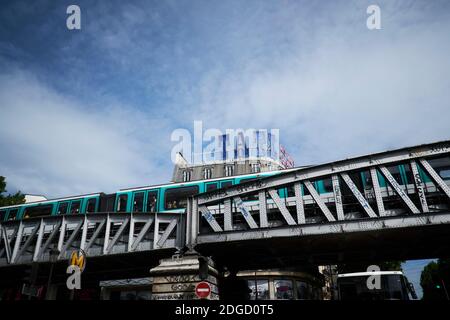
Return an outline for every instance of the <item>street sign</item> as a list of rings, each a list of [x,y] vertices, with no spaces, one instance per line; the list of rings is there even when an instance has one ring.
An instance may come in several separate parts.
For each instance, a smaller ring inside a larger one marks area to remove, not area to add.
[[[211,292],[211,288],[208,282],[201,282],[197,284],[195,288],[195,294],[196,294],[198,298],[202,299],[207,297],[209,296]]]

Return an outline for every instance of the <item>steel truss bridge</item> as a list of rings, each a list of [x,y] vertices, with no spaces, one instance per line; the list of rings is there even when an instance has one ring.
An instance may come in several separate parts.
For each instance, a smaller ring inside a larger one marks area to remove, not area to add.
[[[448,158],[450,154],[450,141],[436,143],[395,150],[304,168],[191,197],[185,214],[149,213],[101,213],[67,216],[53,216],[0,223],[0,268],[52,261],[66,261],[74,250],[82,249],[89,258],[128,257],[139,255],[169,256],[187,249],[211,256],[219,262],[232,268],[274,266],[291,266],[300,262],[335,263],[348,259],[407,258],[434,257],[450,253],[450,187],[431,165],[436,158]],[[391,169],[401,164],[409,166],[413,178],[410,184],[399,184]],[[320,180],[329,182],[329,192],[319,194],[313,183]],[[358,186],[355,178],[362,172],[367,176],[365,187]],[[424,171],[431,181],[422,181],[419,170]],[[278,189],[290,190],[285,197],[280,197]],[[379,175],[384,177],[387,186],[380,186]]]

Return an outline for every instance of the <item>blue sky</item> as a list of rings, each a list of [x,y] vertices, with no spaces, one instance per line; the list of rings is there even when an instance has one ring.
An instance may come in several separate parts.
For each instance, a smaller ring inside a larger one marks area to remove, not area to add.
[[[120,188],[169,181],[172,171],[170,134],[177,128],[192,129],[194,120],[202,120],[207,128],[280,128],[281,142],[293,156],[297,164],[319,163],[392,148],[448,139],[450,88],[450,3],[446,1],[248,1],[43,1],[36,1],[1,1],[0,17],[0,173],[8,178],[9,189],[51,197],[99,191],[112,192]],[[71,31],[66,28],[66,7],[75,3],[81,7],[82,30]],[[370,31],[366,27],[366,6],[375,3],[381,7],[381,30]]]

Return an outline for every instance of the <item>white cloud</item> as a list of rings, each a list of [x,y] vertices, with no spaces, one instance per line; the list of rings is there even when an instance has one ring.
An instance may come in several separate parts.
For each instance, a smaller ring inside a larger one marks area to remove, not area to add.
[[[101,108],[82,106],[47,87],[27,72],[17,70],[0,76],[0,95],[1,107],[0,128],[2,156],[0,158],[0,172],[7,177],[9,183],[25,192],[53,196],[102,191],[113,192],[120,188],[138,184],[151,184],[157,182],[167,181],[170,176],[170,172],[162,172],[152,164],[163,156],[161,148],[165,133],[164,122],[159,119],[153,119],[146,115],[122,106],[105,106]]]

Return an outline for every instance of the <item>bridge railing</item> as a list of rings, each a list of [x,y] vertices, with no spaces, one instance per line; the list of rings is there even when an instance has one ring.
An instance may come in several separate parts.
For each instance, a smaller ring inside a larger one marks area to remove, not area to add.
[[[431,163],[444,163],[446,170],[450,170],[450,141],[442,142],[384,152],[296,170],[195,196],[189,199],[187,210],[187,247],[193,247],[200,243],[224,241],[234,241],[279,236],[299,236],[311,233],[347,232],[384,228],[403,227],[433,223],[449,223],[449,203],[450,195],[449,180],[444,180]],[[405,183],[397,180],[396,176],[399,164],[409,171],[411,179]],[[318,190],[318,181],[328,182],[328,190]],[[363,173],[366,180],[363,187],[355,180]]]
[[[185,242],[184,235],[185,223],[183,214],[135,213],[90,213],[92,214],[41,217],[31,218],[19,221],[9,221],[0,223],[0,266],[38,262],[47,262],[55,258],[51,255],[56,252],[56,260],[68,259],[73,251],[82,249],[88,257],[92,257],[171,248],[182,248]]]

